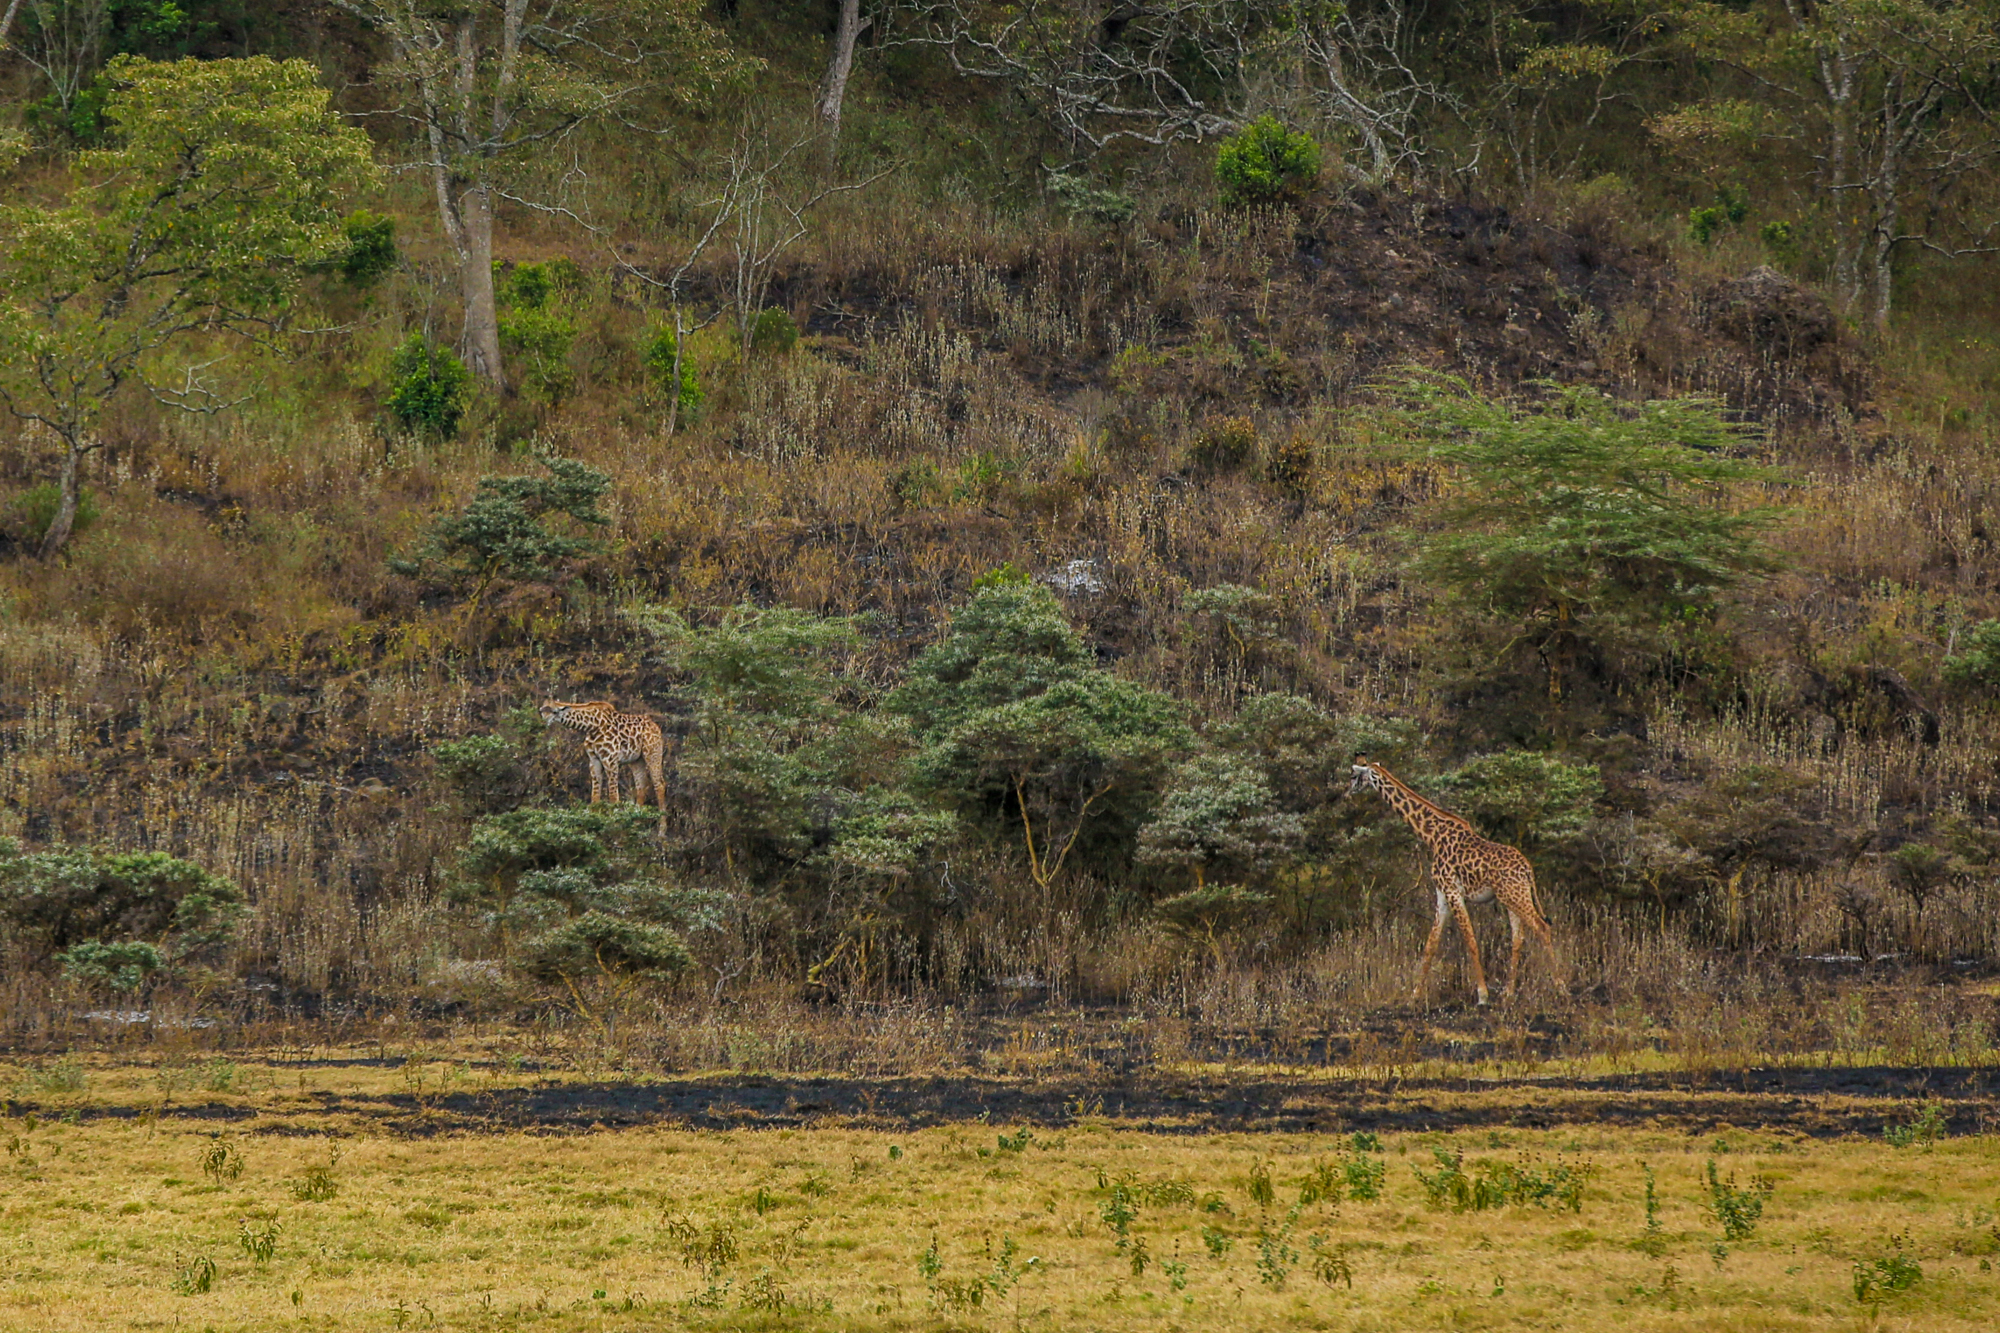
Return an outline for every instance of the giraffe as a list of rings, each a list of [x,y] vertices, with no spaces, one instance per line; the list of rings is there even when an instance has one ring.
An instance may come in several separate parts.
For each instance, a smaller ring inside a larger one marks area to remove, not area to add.
[[[1421,1000],[1448,911],[1455,917],[1466,944],[1480,1007],[1488,1004],[1488,990],[1467,906],[1498,899],[1509,915],[1512,949],[1504,1000],[1511,1000],[1518,982],[1525,926],[1536,933],[1554,964],[1554,950],[1549,926],[1537,903],[1532,865],[1518,849],[1483,838],[1468,820],[1447,811],[1417,793],[1382,765],[1358,754],[1353,761],[1351,791],[1376,790],[1408,824],[1428,850],[1435,897],[1435,913],[1412,1002]]]
[[[572,702],[544,700],[539,707],[542,719],[582,733],[589,764],[592,804],[604,799],[606,790],[612,803],[621,799],[621,773],[631,769],[635,802],[646,804],[645,778],[650,777],[653,796],[659,810],[659,831],[665,836],[664,735],[658,722],[650,715],[621,713],[608,701]]]

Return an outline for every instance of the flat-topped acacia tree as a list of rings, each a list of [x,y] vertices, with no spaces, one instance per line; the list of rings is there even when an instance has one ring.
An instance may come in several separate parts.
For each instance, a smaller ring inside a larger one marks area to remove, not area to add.
[[[226,352],[229,339],[268,347],[283,332],[306,268],[341,256],[349,245],[336,204],[371,172],[369,140],[333,114],[315,68],[306,62],[248,59],[159,63],[121,56],[106,71],[114,88],[105,109],[115,147],[78,155],[75,184],[59,206],[22,202],[0,210],[0,402],[16,419],[45,426],[61,441],[60,499],[39,548],[45,560],[63,549],[75,522],[82,459],[103,444],[95,432],[105,406],[128,385],[137,383],[160,402],[191,411],[215,410],[228,401],[198,366],[169,359],[174,346],[199,344],[204,365]]]

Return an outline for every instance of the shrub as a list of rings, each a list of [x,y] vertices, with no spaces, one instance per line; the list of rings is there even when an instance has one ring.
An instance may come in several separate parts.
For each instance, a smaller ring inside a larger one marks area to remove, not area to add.
[[[364,210],[358,210],[343,219],[342,228],[347,241],[347,250],[339,261],[339,269],[346,281],[357,287],[369,287],[395,267],[399,257],[394,235],[395,223],[393,218]]]
[[[143,966],[145,954],[136,950],[116,955],[102,951],[122,948],[122,942],[139,941],[156,947],[168,959],[183,958],[228,939],[243,911],[241,894],[234,884],[211,875],[195,865],[161,853],[114,853],[67,846],[28,854],[11,841],[0,839],[0,917],[19,939],[47,955],[73,953],[80,968],[104,962],[115,977],[121,967]],[[76,953],[86,943],[95,947]]]
[[[1269,203],[1302,195],[1316,182],[1320,167],[1320,147],[1309,135],[1289,131],[1274,117],[1266,114],[1220,145],[1216,163],[1216,175],[1223,202],[1233,205]]]
[[[793,350],[798,340],[800,331],[789,313],[780,308],[771,307],[760,311],[753,323],[749,343],[754,352],[768,354],[786,354]]]
[[[1770,255],[1781,264],[1795,263],[1800,256],[1800,245],[1792,224],[1779,220],[1765,223],[1759,231],[1759,236]]]
[[[1179,873],[1201,890],[1211,877],[1252,881],[1278,865],[1296,849],[1304,834],[1299,816],[1274,809],[1272,792],[1262,776],[1241,759],[1226,755],[1199,755],[1178,766],[1166,786],[1155,815],[1140,832],[1136,857],[1139,864]],[[1220,897],[1198,901],[1182,894],[1181,914],[1209,923],[1203,928],[1212,940],[1214,924],[1209,914],[1235,915],[1238,908]],[[1262,894],[1236,895],[1244,909],[1261,904]]]
[[[121,992],[137,991],[149,976],[161,968],[163,961],[159,951],[154,945],[141,941],[128,941],[107,943],[87,939],[56,955],[65,976],[82,983]]]
[[[1733,1171],[1726,1180],[1719,1178],[1716,1162],[1711,1158],[1706,1165],[1706,1178],[1709,1197],[1705,1207],[1722,1228],[1726,1242],[1738,1242],[1748,1239],[1754,1232],[1761,1218],[1764,1205],[1774,1190],[1773,1182],[1763,1177],[1754,1178],[1748,1188],[1738,1188]]]
[[[56,515],[61,499],[61,488],[57,483],[49,482],[32,487],[17,495],[14,506],[22,529],[37,546],[45,536]],[[80,488],[71,531],[72,538],[79,536],[95,523],[101,515],[101,508],[93,492],[86,488]]]
[[[1945,658],[1941,671],[1947,681],[1962,688],[2000,693],[2000,620],[1986,620],[1966,630],[1960,642],[1961,651]]]
[[[576,337],[576,323],[561,312],[540,305],[515,308],[499,316],[498,329],[502,343],[517,356],[523,387],[532,394],[552,402],[559,400],[569,392],[573,382],[568,359]]]
[[[670,327],[659,327],[652,333],[645,347],[643,362],[649,380],[657,390],[673,392],[677,338]],[[686,417],[699,409],[705,397],[691,358],[683,354],[679,369],[678,402],[681,414]]]
[[[1582,832],[1603,789],[1596,765],[1572,765],[1548,755],[1524,750],[1478,757],[1438,781],[1441,788],[1459,794],[1455,808],[1502,842],[1529,848],[1562,842]]]
[[[479,479],[473,499],[458,513],[435,521],[416,555],[390,559],[391,570],[414,578],[440,566],[451,580],[476,583],[475,605],[492,579],[502,575],[518,579],[553,579],[557,562],[596,553],[602,545],[592,539],[551,530],[546,522],[563,517],[586,529],[607,526],[610,520],[597,509],[597,499],[611,486],[608,474],[577,461],[544,454],[537,458],[547,475],[490,476]]]
[[[692,956],[674,932],[660,926],[624,920],[601,911],[593,911],[534,937],[524,947],[521,961],[524,971],[538,979],[552,981],[595,976],[662,978],[675,975],[692,965]]]
[[[450,350],[432,344],[423,333],[412,333],[392,356],[390,367],[391,388],[386,408],[405,431],[435,438],[446,438],[455,435],[472,394],[472,378],[468,369]]]

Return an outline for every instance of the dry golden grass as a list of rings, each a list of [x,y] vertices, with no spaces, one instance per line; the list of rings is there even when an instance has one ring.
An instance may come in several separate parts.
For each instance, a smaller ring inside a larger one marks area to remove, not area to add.
[[[1350,1159],[1349,1134],[1193,1134],[1111,1118],[1081,1098],[1065,1124],[1030,1129],[993,1120],[899,1133],[823,1119],[811,1128],[701,1130],[642,1128],[545,1135],[444,1130],[436,1108],[465,1095],[490,1106],[590,1084],[442,1059],[393,1066],[244,1061],[17,1071],[42,1108],[0,1120],[7,1204],[0,1214],[0,1326],[9,1329],[517,1328],[1126,1329],[1985,1329],[1999,1320],[2000,1154],[1991,1136],[1894,1147],[1878,1139],[1811,1140],[1787,1131],[1622,1130],[1591,1124],[1587,1102],[1552,1092],[1525,1099],[1558,1129],[1381,1134],[1382,1197],[1293,1207],[1314,1167]],[[1433,1168],[1439,1149],[1479,1162],[1590,1170],[1578,1211],[1521,1205],[1463,1214],[1429,1207],[1412,1167]],[[1704,1204],[1707,1161],[1743,1186],[1763,1176],[1774,1188],[1752,1237],[1726,1245]],[[1923,1272],[1907,1289],[1857,1301],[1853,1273],[1902,1257]],[[1645,1167],[1658,1182],[1657,1226],[1648,1231]],[[207,1292],[184,1289],[204,1258],[215,1265]],[[1122,1184],[1134,1213],[1119,1235],[1114,1189]],[[1490,1109],[1507,1094],[1468,1092],[1459,1100]],[[243,1240],[275,1232],[268,1259]]]

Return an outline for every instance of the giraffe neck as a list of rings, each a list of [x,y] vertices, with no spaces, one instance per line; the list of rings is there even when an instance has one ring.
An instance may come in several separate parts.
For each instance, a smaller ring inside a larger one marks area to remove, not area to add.
[[[608,716],[601,716],[595,713],[579,715],[572,712],[562,714],[558,719],[562,725],[587,735],[595,733],[605,728],[610,720]]]
[[[1469,822],[1444,810],[1420,795],[1387,770],[1377,765],[1376,770],[1382,780],[1380,790],[1385,799],[1426,845],[1435,846],[1439,841],[1474,831]]]

